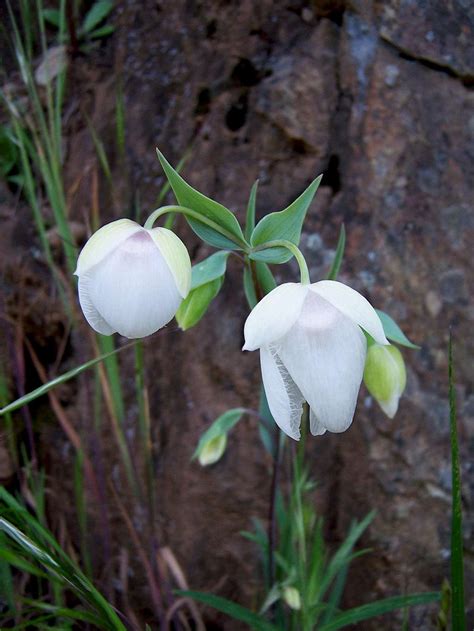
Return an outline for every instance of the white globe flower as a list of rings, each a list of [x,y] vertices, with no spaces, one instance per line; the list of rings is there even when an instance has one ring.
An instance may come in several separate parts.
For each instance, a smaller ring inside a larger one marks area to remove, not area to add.
[[[313,284],[286,283],[274,289],[257,304],[248,317],[244,327],[245,343],[243,350],[260,350],[262,377],[270,411],[279,427],[292,438],[299,440],[302,405],[306,400],[310,407],[310,430],[313,435],[323,434],[327,430],[333,432],[344,432],[351,424],[363,375],[366,355],[366,340],[362,328],[380,344],[388,344],[380,319],[373,308],[363,296],[344,284],[334,281],[321,281]]]
[[[105,336],[117,332],[128,338],[139,338],[152,334],[170,321],[189,291],[191,278],[191,265],[188,253],[182,241],[171,231],[164,228],[146,229],[128,219],[121,219],[105,225],[92,235],[80,253],[75,273],[78,277],[79,301],[85,317],[93,329]]]

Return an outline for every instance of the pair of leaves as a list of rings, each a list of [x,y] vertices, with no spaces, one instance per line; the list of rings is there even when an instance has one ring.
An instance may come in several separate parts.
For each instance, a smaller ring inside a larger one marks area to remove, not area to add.
[[[240,249],[249,252],[252,259],[269,263],[283,263],[289,260],[292,255],[285,247],[273,247],[252,253],[252,248],[260,248],[270,241],[286,240],[298,245],[305,216],[319,186],[322,176],[317,177],[300,196],[284,210],[268,214],[255,226],[255,216],[257,181],[252,188],[247,211],[246,229],[244,235],[235,215],[221,204],[207,197],[190,186],[173,168],[157,149],[158,157],[179,204],[203,217],[203,222],[197,217],[186,217],[192,228],[200,238],[217,248],[226,249]],[[213,224],[220,229],[213,229]]]
[[[197,324],[205,314],[210,304],[220,291],[223,282],[226,269],[227,260],[230,252],[224,250],[214,254],[197,264],[193,266],[192,271],[191,288],[189,294],[181,304],[176,314],[177,321],[182,330],[186,330]]]

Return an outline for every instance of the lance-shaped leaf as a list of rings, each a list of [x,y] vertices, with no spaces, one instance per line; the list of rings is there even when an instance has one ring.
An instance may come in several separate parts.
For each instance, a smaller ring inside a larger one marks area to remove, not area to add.
[[[386,337],[391,341],[403,346],[414,349],[419,349],[420,347],[414,344],[409,340],[395,321],[386,313],[380,310],[375,309],[381,321]]]
[[[243,408],[235,408],[227,411],[216,419],[206,431],[202,435],[194,453],[192,459],[198,458],[202,464],[202,457],[208,451],[210,446],[215,446],[216,452],[219,451],[219,455],[211,461],[207,458],[205,464],[210,464],[216,462],[222,455],[225,448],[226,441],[222,437],[226,437],[228,433],[240,420],[245,411]]]
[[[187,297],[181,304],[176,314],[176,319],[181,329],[186,330],[190,328],[199,322],[205,314],[210,304],[220,291],[225,275],[227,259],[230,253],[229,251],[222,251],[214,254],[193,266],[192,270],[191,289]]]
[[[194,231],[200,238],[215,247],[223,249],[238,249],[246,243],[240,225],[232,212],[219,203],[207,197],[190,186],[173,168],[157,149],[158,157],[179,204],[194,211],[214,223],[219,225],[228,236],[222,234],[211,227],[194,218],[186,216],[187,220]]]
[[[268,242],[282,239],[293,242],[295,245],[299,245],[302,227],[307,211],[312,201],[322,179],[320,174],[296,200],[285,209],[279,212],[270,213],[262,218],[253,231],[251,239],[251,245],[255,247],[263,245]],[[270,263],[283,263],[289,260],[292,255],[288,250],[282,247],[277,247],[260,251],[251,254],[251,258],[255,260],[260,260]]]
[[[252,187],[250,194],[248,203],[247,207],[245,227],[245,239],[250,240],[253,231],[255,227],[256,200],[256,198],[259,180],[256,180]]]

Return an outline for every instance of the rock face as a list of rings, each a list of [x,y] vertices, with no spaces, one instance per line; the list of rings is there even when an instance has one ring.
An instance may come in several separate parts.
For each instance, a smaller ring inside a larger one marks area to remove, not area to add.
[[[366,540],[374,551],[351,569],[345,604],[351,606],[394,594],[438,589],[449,570],[450,488],[449,433],[447,393],[447,341],[450,326],[455,340],[465,516],[466,586],[474,583],[474,519],[472,509],[474,486],[473,299],[472,244],[474,240],[472,185],[474,179],[473,6],[461,0],[429,3],[389,1],[305,2],[243,1],[239,3],[120,1],[115,13],[116,32],[105,50],[105,67],[98,66],[88,94],[90,114],[103,139],[113,137],[114,81],[122,81],[126,107],[128,181],[116,181],[115,209],[101,220],[120,217],[129,200],[138,195],[144,212],[152,209],[164,180],[153,150],[157,145],[174,164],[189,150],[184,175],[194,186],[244,216],[248,193],[255,179],[260,178],[258,208],[261,214],[286,207],[319,172],[325,177],[304,227],[302,243],[314,281],[325,275],[343,221],[349,238],[341,279],[367,295],[375,305],[389,312],[422,350],[403,352],[408,368],[408,387],[395,420],[388,421],[363,389],[354,424],[346,434],[321,436],[310,441],[309,457],[318,486],[315,500],[326,520],[329,541],[340,541],[353,518],[362,518],[372,507],[378,510]],[[265,519],[270,485],[267,461],[252,420],[241,423],[232,434],[224,460],[206,471],[188,461],[200,434],[213,418],[229,407],[258,405],[259,371],[257,354],[241,354],[242,328],[246,312],[239,263],[231,259],[225,285],[203,322],[185,334],[169,331],[145,344],[157,474],[160,536],[175,552],[191,586],[254,605],[256,584],[256,562],[253,546],[239,535],[254,515]],[[72,183],[94,154],[86,127],[72,132],[66,169]],[[435,628],[433,610],[420,608],[410,611],[410,630]],[[80,221],[89,203],[88,173],[73,202],[73,217]],[[178,225],[196,261],[210,253],[184,224]],[[220,629],[239,629],[238,625],[209,612]],[[400,629],[399,617],[386,617],[383,629]],[[124,371],[132,375],[131,360],[124,359]],[[362,629],[380,629],[379,623],[364,623]],[[276,270],[277,276],[291,278],[291,271]],[[81,67],[95,64],[93,58],[80,61]]]

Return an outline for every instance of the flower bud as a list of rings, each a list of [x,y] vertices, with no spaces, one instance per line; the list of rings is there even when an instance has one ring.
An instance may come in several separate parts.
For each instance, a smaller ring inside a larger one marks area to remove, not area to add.
[[[364,381],[369,392],[377,401],[382,409],[389,418],[393,418],[397,412],[399,400],[406,386],[406,369],[402,354],[396,346],[384,346],[377,344],[372,344],[368,350],[364,373]]]
[[[220,460],[225,451],[227,443],[227,433],[224,433],[208,441],[202,448],[199,454],[198,459],[201,466],[208,466],[213,464]]]
[[[283,587],[283,599],[290,608],[294,610],[301,610],[301,599],[299,591],[295,587],[289,586]]]
[[[146,229],[129,219],[121,219],[105,225],[92,235],[80,253],[75,273],[78,277],[79,300],[84,315],[91,327],[99,333],[107,335],[117,332],[128,338],[139,338],[151,335],[171,320],[189,291],[191,276],[191,265],[186,247],[174,233],[164,228]]]

